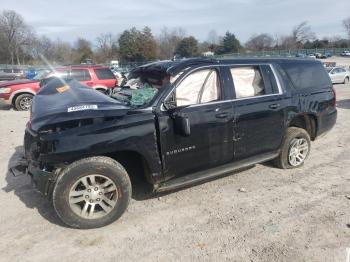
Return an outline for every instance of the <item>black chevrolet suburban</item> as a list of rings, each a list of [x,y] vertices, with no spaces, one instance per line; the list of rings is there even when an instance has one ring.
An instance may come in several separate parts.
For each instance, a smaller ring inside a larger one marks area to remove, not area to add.
[[[336,97],[329,76],[320,62],[306,59],[185,59],[176,61],[162,61],[144,65],[133,70],[124,86],[116,89],[108,96],[83,86],[72,80],[53,79],[45,84],[34,98],[31,115],[25,134],[25,157],[21,166],[11,169],[14,174],[21,168],[31,176],[36,189],[52,200],[55,211],[64,223],[74,228],[92,228],[104,226],[118,219],[125,211],[131,198],[133,181],[143,181],[152,187],[155,192],[170,191],[206,181],[245,167],[272,160],[277,167],[285,169],[301,167],[309,155],[312,141],[335,126],[337,116]]]

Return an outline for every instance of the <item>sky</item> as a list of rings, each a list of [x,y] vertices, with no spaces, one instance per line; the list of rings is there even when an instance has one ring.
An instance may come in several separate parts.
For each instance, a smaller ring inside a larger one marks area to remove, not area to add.
[[[345,37],[345,32],[342,26],[342,20],[350,16],[350,0],[338,0],[334,1],[326,0],[185,0],[168,1],[156,0],[127,0],[122,1],[104,0],[99,1],[85,0],[1,0],[0,10],[13,10],[22,15],[26,22],[33,27],[38,34],[44,34],[50,38],[73,42],[79,37],[94,41],[99,34],[111,32],[117,34],[134,26],[141,30],[144,26],[150,26],[156,36],[165,27],[171,28],[178,27],[184,28],[187,35],[192,35],[203,41],[208,40],[208,31],[215,30],[221,36],[227,31],[234,33],[243,42],[247,41],[251,35],[262,33],[285,35],[289,34],[294,26],[306,20],[319,38],[334,36]]]

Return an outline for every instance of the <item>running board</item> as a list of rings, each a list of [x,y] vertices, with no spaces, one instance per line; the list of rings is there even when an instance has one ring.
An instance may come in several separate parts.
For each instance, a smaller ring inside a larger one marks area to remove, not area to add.
[[[174,190],[178,189],[210,180],[233,171],[249,167],[253,165],[265,162],[274,159],[280,154],[278,153],[272,153],[264,154],[253,157],[233,163],[227,164],[214,168],[203,171],[198,172],[184,176],[172,179],[157,185],[159,186],[153,189],[156,192],[162,192]]]

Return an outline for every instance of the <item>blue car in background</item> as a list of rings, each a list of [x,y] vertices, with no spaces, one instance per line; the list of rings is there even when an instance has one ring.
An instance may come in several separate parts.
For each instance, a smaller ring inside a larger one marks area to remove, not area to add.
[[[37,75],[37,71],[34,69],[30,69],[25,72],[25,77],[28,79],[32,79]]]
[[[30,68],[32,69],[28,69],[25,73],[25,77],[28,79],[35,79],[33,78],[42,72],[49,72],[49,70],[45,69],[38,69]]]

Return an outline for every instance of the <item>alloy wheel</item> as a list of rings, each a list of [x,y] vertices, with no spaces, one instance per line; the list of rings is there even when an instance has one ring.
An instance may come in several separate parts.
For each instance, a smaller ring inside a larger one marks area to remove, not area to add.
[[[109,178],[101,175],[93,174],[81,178],[71,187],[69,195],[69,204],[74,213],[81,217],[85,219],[94,219],[103,217],[110,213],[113,209],[117,203],[118,199],[118,191],[115,183]]]
[[[295,167],[298,166],[300,166],[304,161],[308,155],[309,149],[309,145],[306,139],[302,138],[296,138],[292,140],[290,145],[288,158],[289,164]]]
[[[32,97],[26,96],[24,97],[20,100],[19,104],[22,110],[29,110],[32,104],[32,100],[34,99],[30,98]]]

